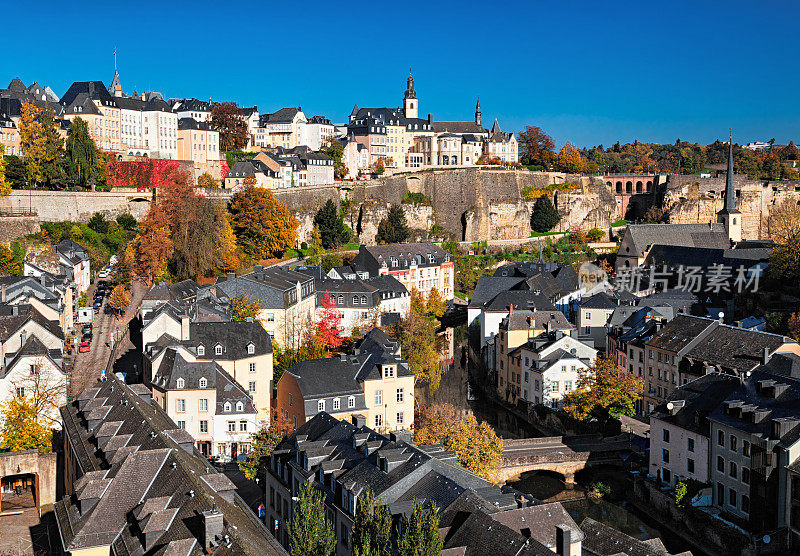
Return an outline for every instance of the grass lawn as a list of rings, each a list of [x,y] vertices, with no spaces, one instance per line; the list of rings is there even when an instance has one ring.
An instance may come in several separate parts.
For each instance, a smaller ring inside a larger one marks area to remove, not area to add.
[[[629,223],[628,221],[624,219],[621,219],[611,224],[611,227],[619,227],[627,225]]]

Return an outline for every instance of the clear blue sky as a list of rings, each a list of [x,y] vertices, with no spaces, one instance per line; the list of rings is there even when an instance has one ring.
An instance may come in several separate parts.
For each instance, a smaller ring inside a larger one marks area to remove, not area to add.
[[[439,120],[472,119],[476,96],[480,95],[485,125],[497,117],[504,131],[519,131],[526,124],[540,125],[560,144],[569,139],[581,146],[636,140],[670,142],[678,138],[706,143],[725,136],[732,126],[735,141],[800,139],[798,52],[796,34],[800,3],[789,1],[687,1],[655,2],[539,1],[424,3],[321,2],[147,3],[106,2],[80,6],[44,0],[35,3],[13,2],[3,7],[3,19],[13,26],[5,35],[9,47],[0,61],[0,87],[18,75],[27,84],[35,79],[61,95],[72,81],[101,79],[108,84],[113,76],[113,50],[117,48],[119,69],[124,90],[159,90],[167,97],[230,99],[268,112],[283,106],[301,105],[307,115],[322,114],[342,123],[353,106],[399,106],[409,69],[412,65],[422,114]]]

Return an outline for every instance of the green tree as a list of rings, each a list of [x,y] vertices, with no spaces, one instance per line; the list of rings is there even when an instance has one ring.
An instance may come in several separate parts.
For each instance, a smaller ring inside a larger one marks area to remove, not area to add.
[[[29,397],[23,397],[14,395],[0,406],[0,431],[2,431],[2,448],[11,451],[19,451],[35,449],[42,453],[52,452],[52,431],[42,420],[35,402]]]
[[[314,485],[313,481],[309,481],[302,484],[299,494],[299,500],[293,514],[289,527],[289,556],[330,556],[336,545],[336,539],[333,525],[326,519],[324,499],[322,494]]]
[[[199,176],[197,180],[197,186],[207,188],[216,188],[219,186],[219,182],[210,174],[207,172],[205,172]]]
[[[559,215],[549,196],[545,195],[538,198],[533,209],[531,219],[531,227],[536,232],[542,233],[547,232],[554,228],[558,223],[560,219]]]
[[[379,223],[376,239],[376,243],[401,243],[407,240],[409,232],[404,212],[400,205],[393,205],[390,209],[387,217],[382,219]]]
[[[125,213],[116,217],[116,221],[119,226],[123,229],[127,231],[132,231],[136,229],[138,225],[136,218],[129,213]]]
[[[56,122],[56,115],[53,109],[49,106],[39,111],[39,119],[42,132],[43,152],[41,168],[44,181],[49,184],[63,180],[64,152],[64,142],[58,130]]]
[[[613,358],[598,356],[594,363],[589,367],[580,371],[576,389],[567,394],[564,399],[565,409],[568,414],[577,419],[585,419],[593,417],[604,420],[609,417],[617,419],[622,415],[635,415],[635,402],[641,397],[643,380],[618,368]]]
[[[22,262],[15,254],[12,249],[6,248],[4,244],[0,244],[0,275],[22,275]]]
[[[398,536],[398,556],[439,556],[443,548],[443,540],[439,532],[439,522],[438,511],[435,503],[431,501],[429,509],[424,509],[422,501],[414,501],[411,516],[404,520],[402,530]]]
[[[342,179],[347,175],[348,170],[343,160],[343,145],[338,141],[332,138],[322,150],[322,151],[334,161],[334,177],[337,179]]]
[[[105,218],[103,214],[99,212],[95,212],[89,220],[87,224],[90,229],[100,234],[104,234],[108,233],[109,227],[109,222]]]
[[[350,240],[350,235],[349,230],[344,223],[343,216],[339,212],[335,203],[330,199],[319,209],[314,218],[314,224],[319,229],[322,246],[326,249],[336,248]]]
[[[98,153],[93,140],[90,135],[86,121],[78,116],[72,120],[67,134],[66,147],[66,171],[68,180],[73,184],[83,187],[93,184],[97,176]]]
[[[390,552],[391,531],[392,519],[386,505],[379,504],[375,497],[374,493],[370,488],[358,495],[351,537],[352,549],[353,556],[388,556]]]

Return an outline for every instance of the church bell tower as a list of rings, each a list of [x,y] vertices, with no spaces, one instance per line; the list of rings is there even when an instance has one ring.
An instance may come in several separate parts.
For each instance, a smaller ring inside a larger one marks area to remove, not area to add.
[[[410,72],[407,81],[407,88],[405,92],[403,105],[404,111],[404,116],[407,118],[418,118],[418,101],[416,93],[414,89],[414,82],[413,77]]]

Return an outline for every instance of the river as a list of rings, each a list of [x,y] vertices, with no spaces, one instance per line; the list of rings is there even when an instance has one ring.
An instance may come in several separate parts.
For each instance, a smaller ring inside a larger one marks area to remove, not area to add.
[[[576,474],[576,485],[569,489],[558,474],[546,472],[525,473],[517,480],[507,484],[542,501],[560,501],[578,524],[588,517],[615,528],[635,538],[642,540],[659,537],[670,552],[675,553],[690,550],[696,555],[701,553],[680,538],[666,530],[647,515],[625,501],[624,494],[630,486],[623,471],[600,468]],[[421,388],[415,393],[421,404],[449,403],[464,413],[472,413],[480,421],[487,421],[501,438],[525,438],[541,436],[533,427],[501,407],[487,400],[470,379],[468,352],[466,345],[466,326],[459,326],[450,331],[452,342],[452,363],[448,364],[438,389],[432,394],[425,388]],[[613,491],[603,499],[597,501],[588,499],[586,493],[591,484],[598,481],[608,484]]]

